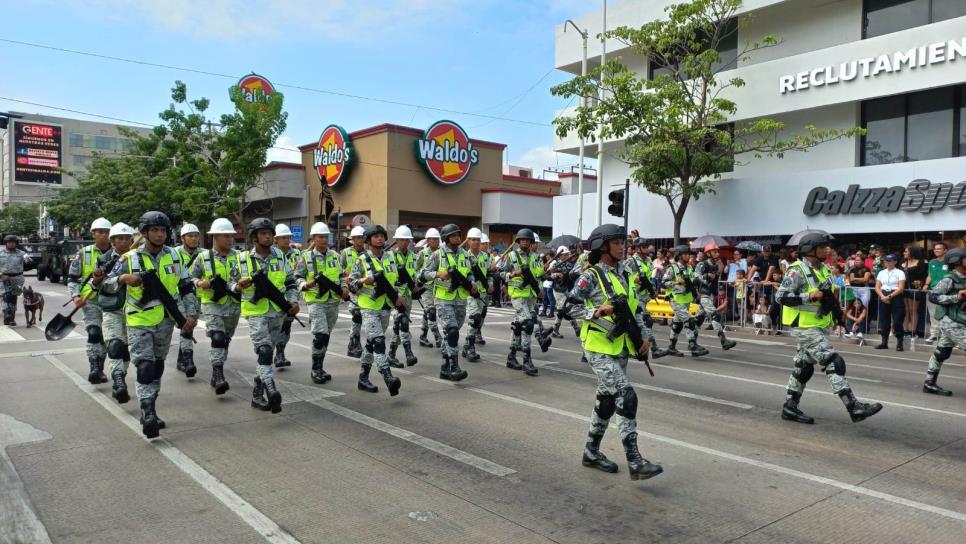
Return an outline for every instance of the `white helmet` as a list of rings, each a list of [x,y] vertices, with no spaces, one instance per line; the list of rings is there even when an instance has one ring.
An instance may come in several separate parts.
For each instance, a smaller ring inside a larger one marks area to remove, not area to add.
[[[469,230],[466,236],[467,239],[474,238],[482,239],[482,231],[478,228],[474,227],[470,229]]]
[[[288,226],[282,223],[280,223],[275,226],[275,238],[287,236],[291,236],[292,234]]]
[[[427,230],[425,237],[427,239],[433,238],[436,239],[440,239],[440,235],[439,231],[435,228],[431,228]]]
[[[354,237],[358,236],[360,237],[364,236],[365,232],[365,228],[361,225],[357,225],[351,229],[350,236],[350,237]]]
[[[413,236],[410,228],[404,225],[400,225],[396,230],[393,237],[395,240],[404,239],[412,240]]]
[[[534,243],[538,243],[536,244],[542,243],[538,234],[534,233]]]
[[[127,235],[134,236],[135,230],[130,226],[124,223],[120,222],[111,227],[109,233],[109,238],[121,235]]]
[[[185,223],[180,231],[180,235],[183,236],[187,234],[200,234],[200,231],[196,225],[189,223]]]
[[[216,218],[213,222],[208,232],[209,235],[216,234],[235,234],[236,231],[231,221],[225,218]]]
[[[490,242],[490,240],[487,234],[485,234],[485,233],[481,235],[481,243],[484,244],[489,244]]]
[[[91,231],[99,229],[107,230],[111,229],[112,225],[110,221],[103,217],[99,217],[92,222],[90,229]]]
[[[321,235],[329,236],[330,230],[326,224],[322,222],[317,222],[312,225],[310,232],[310,236]]]

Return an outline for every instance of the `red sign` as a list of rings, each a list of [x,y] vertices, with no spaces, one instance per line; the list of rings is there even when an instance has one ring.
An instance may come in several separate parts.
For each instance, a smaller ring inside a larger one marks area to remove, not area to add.
[[[267,97],[274,93],[274,87],[267,79],[259,75],[252,73],[240,79],[238,83],[238,87],[242,92],[244,100],[249,103],[255,103],[264,102]]]
[[[14,181],[21,182],[62,184],[62,129],[61,125],[56,125],[19,121],[13,121],[12,139],[14,158]]]
[[[474,147],[466,133],[459,125],[453,122],[444,120],[433,124],[415,144],[417,157],[433,180],[444,185],[454,185],[459,183],[467,177],[472,166],[479,161],[479,151]]]
[[[348,175],[348,171],[354,161],[354,150],[348,134],[340,126],[330,125],[323,130],[314,153],[313,163],[320,181],[329,187],[334,187]]]

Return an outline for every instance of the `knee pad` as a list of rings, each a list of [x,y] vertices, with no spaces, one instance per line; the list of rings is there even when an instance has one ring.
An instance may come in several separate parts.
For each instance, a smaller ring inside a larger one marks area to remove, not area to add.
[[[107,342],[107,352],[109,357],[113,359],[124,359],[127,351],[127,347],[123,340],[117,339],[112,339]]]
[[[101,327],[96,325],[90,325],[86,327],[87,336],[88,334],[87,342],[91,344],[99,344],[103,342],[103,336]]]
[[[481,320],[485,318],[487,314],[488,304],[487,304],[483,306],[483,307],[481,315]]]
[[[954,347],[939,347],[935,348],[933,354],[938,362],[942,362],[946,360],[951,356]]]
[[[358,324],[362,324],[362,316],[361,311],[357,308],[351,309],[351,319],[353,323]]]
[[[603,420],[609,420],[613,414],[616,407],[614,395],[605,393],[598,393],[596,399],[597,401],[594,409],[599,418]]]
[[[323,349],[327,347],[329,340],[329,335],[325,333],[315,333],[313,337],[312,347],[316,349]]]
[[[805,361],[796,362],[796,367],[792,374],[800,383],[805,384],[810,380],[814,372],[814,365],[803,362]]]
[[[687,320],[686,324],[688,329],[695,331],[697,328],[697,322],[695,318],[692,317]]]
[[[522,333],[526,335],[531,335],[534,330],[534,320],[526,320],[522,325]]]
[[[448,327],[445,329],[445,333],[447,344],[451,347],[457,347],[459,342],[459,328],[455,327]]]
[[[292,324],[294,319],[285,318],[282,323],[281,332],[286,335],[289,335],[291,332]]]
[[[690,322],[694,322],[698,328],[699,327],[704,324],[704,322],[707,316],[707,314],[703,312],[702,312],[695,318],[690,319],[689,321],[689,325],[690,327]]]
[[[378,354],[385,354],[386,350],[385,336],[380,336],[373,339],[371,343],[372,345],[372,352]]]
[[[429,321],[436,321],[437,319],[437,315],[436,308],[434,307],[430,307],[427,311],[427,317]]]
[[[477,329],[481,328],[482,324],[482,313],[477,315],[473,316],[469,319],[469,324],[471,328]]]
[[[257,361],[259,365],[269,366],[272,365],[273,359],[273,346],[268,344],[264,344],[256,347],[255,351],[257,355]]]
[[[226,334],[222,331],[215,330],[210,332],[211,346],[213,348],[221,348],[228,349],[228,339]]]
[[[397,314],[393,320],[392,325],[392,329],[394,333],[395,334],[399,334],[400,330],[400,318],[401,314]]]
[[[399,331],[406,333],[410,332],[410,319],[407,315],[400,313],[398,319],[398,327]]]
[[[160,380],[164,372],[165,366],[165,359],[154,359],[154,375],[155,379]]]
[[[143,385],[151,384],[155,379],[155,361],[152,359],[139,359],[134,364],[136,368],[136,378],[137,382]]]
[[[649,314],[644,314],[644,315],[642,320],[646,328],[653,328],[654,324],[653,317]]]
[[[839,353],[833,353],[828,357],[824,363],[826,366],[825,370],[826,374],[836,374],[840,376],[845,376],[846,372],[846,366],[845,361]]]
[[[512,322],[510,326],[511,327],[511,331],[514,336],[516,336],[520,335],[522,331],[522,327],[520,323],[516,322]]]
[[[617,414],[628,419],[635,419],[637,410],[638,399],[635,390],[631,387],[626,387],[619,393],[621,398],[621,403],[616,409]]]
[[[672,321],[671,325],[670,326],[671,330],[676,334],[680,333],[683,330],[684,322]]]

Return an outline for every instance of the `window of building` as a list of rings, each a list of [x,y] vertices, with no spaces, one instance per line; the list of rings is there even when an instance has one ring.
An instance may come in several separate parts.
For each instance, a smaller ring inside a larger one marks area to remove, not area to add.
[[[95,136],[95,143],[96,149],[105,150],[112,150],[114,146],[113,138],[102,136]]]
[[[79,155],[72,155],[72,163],[74,167],[85,168],[89,167],[91,164],[93,159],[89,156]]]
[[[69,136],[69,140],[70,146],[75,147],[83,147],[83,135],[76,133],[71,133]]]
[[[725,25],[724,34],[720,39],[716,49],[720,56],[719,61],[712,64],[712,70],[716,72],[733,69],[737,67],[738,46],[738,19],[731,19]],[[649,79],[653,79],[660,74],[666,74],[671,75],[672,71],[670,68],[655,61],[649,62]]]
[[[864,23],[863,34],[866,39],[966,15],[966,1],[960,0],[864,0]]]
[[[966,134],[964,134],[966,86],[943,88],[867,101],[862,104],[862,125],[868,132],[862,139],[861,165],[865,166],[955,157],[966,155]]]

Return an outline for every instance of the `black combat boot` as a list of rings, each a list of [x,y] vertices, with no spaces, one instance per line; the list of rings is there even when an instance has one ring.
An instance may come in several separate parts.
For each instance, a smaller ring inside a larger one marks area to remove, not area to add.
[[[533,364],[531,358],[531,354],[529,349],[525,349],[523,352],[524,358],[523,356],[522,368],[525,374],[529,376],[537,376],[538,370]]]
[[[661,348],[657,347],[656,342],[652,341],[651,344],[651,348],[650,352],[653,359],[657,359],[665,356],[669,354],[668,350]]]
[[[365,364],[367,365],[362,365],[358,380],[357,387],[360,390],[372,393],[377,393],[379,388],[370,382],[369,377],[371,369],[371,365]]]
[[[444,354],[441,366],[439,375],[440,379],[447,380],[451,380],[450,361],[448,356]]]
[[[179,351],[179,359],[183,358],[183,360],[178,363],[183,365],[183,370],[187,378],[192,378],[197,374],[197,369],[194,363],[193,358],[193,351]]]
[[[583,451],[582,462],[583,466],[597,469],[609,473],[614,473],[618,472],[618,465],[607,458],[599,449],[603,435],[588,434],[587,442]]]
[[[475,345],[475,335],[468,335],[466,339],[465,344],[463,350],[463,355],[467,361],[472,362],[477,362],[481,359],[480,355],[476,352]]]
[[[176,367],[177,371],[181,372],[185,372],[185,361],[184,354],[183,350],[179,347]]]
[[[458,355],[454,355],[449,358],[450,364],[449,366],[450,378],[451,381],[461,381],[468,377],[468,372],[460,368],[458,361]]]
[[[210,382],[211,387],[214,388],[216,395],[222,395],[228,391],[230,387],[224,376],[224,370],[222,365],[217,365],[212,367],[212,376]]]
[[[511,347],[507,358],[506,365],[508,368],[516,370],[522,370],[522,366],[519,362],[516,357],[517,348]]]
[[[558,339],[562,339],[564,338],[562,334],[561,335],[559,331],[561,323],[559,321],[554,324],[554,325],[553,329],[551,333],[552,338]]]
[[[737,345],[736,341],[727,339],[723,331],[717,333],[723,350],[729,350]]]
[[[383,377],[389,391],[390,396],[397,396],[401,386],[401,380],[397,377],[393,376],[390,368],[386,368],[379,371]]]
[[[418,342],[421,347],[433,347],[433,344],[429,341],[428,336],[428,329],[423,328],[421,334],[419,337]]]
[[[859,422],[879,412],[882,408],[881,403],[864,403],[857,400],[854,395],[851,389],[845,389],[839,393],[840,398],[847,409],[853,422]]]
[[[628,434],[622,441],[628,463],[629,476],[633,480],[637,480],[648,479],[662,473],[663,469],[660,465],[652,463],[642,457],[638,449],[637,440],[637,432]]]
[[[285,348],[283,344],[279,343],[276,347],[276,351],[274,359],[274,366],[277,368],[281,368],[291,366],[291,361],[287,359],[287,358],[284,352]]]
[[[698,345],[696,340],[691,340],[688,345],[692,356],[695,357],[704,356],[709,354],[708,350],[702,346]]]
[[[476,337],[475,341],[477,345],[481,346],[485,346],[486,342],[482,334],[481,330],[476,333]]]
[[[94,384],[106,383],[108,381],[103,372],[103,361],[100,361],[96,358],[90,358],[89,361],[90,369],[88,379],[89,383]]]
[[[330,380],[332,376],[323,370],[324,355],[312,355],[312,367],[310,376],[312,381],[317,384],[323,384]]]
[[[404,342],[403,345],[404,350],[406,359],[406,366],[415,366],[418,362],[418,358],[414,354],[412,350],[412,345],[408,342]]]
[[[581,353],[580,363],[589,363],[585,353]]]
[[[158,437],[160,428],[159,419],[155,411],[155,399],[140,399],[140,407],[141,411],[140,422],[142,426],[142,433],[148,438],[154,438]]]
[[[131,399],[125,382],[125,373],[119,370],[112,373],[113,382],[112,391],[112,395],[120,405],[126,403]]]
[[[263,383],[259,377],[254,377],[254,386],[252,394],[251,407],[264,411],[269,411],[269,406],[266,398],[265,400]]]
[[[881,337],[881,341],[879,345],[875,346],[875,349],[888,349],[888,345],[889,335],[887,334],[882,334]]]
[[[927,378],[924,383],[923,388],[923,392],[942,396],[952,396],[953,392],[938,386],[937,381],[940,370],[929,370],[927,373]]]
[[[357,358],[361,357],[363,352],[361,343],[359,335],[351,335],[347,350],[347,357]]]
[[[782,419],[807,424],[813,424],[815,419],[803,413],[799,408],[799,402],[801,398],[801,393],[792,391],[787,391],[786,401],[783,405],[781,415]]]
[[[550,329],[542,329],[534,335],[534,339],[537,340],[539,346],[542,352],[547,352],[552,344],[551,331]]]
[[[668,347],[665,354],[679,357],[683,357],[683,353],[676,349],[677,339],[678,338],[670,339],[669,349]]]
[[[896,352],[900,352],[904,351],[904,347],[903,342],[904,337],[901,335],[897,335],[896,338],[897,343],[896,348]]]
[[[266,394],[268,407],[273,414],[281,412],[282,408],[282,395],[277,389],[274,383],[274,380],[267,382],[263,382],[263,386]]]
[[[395,355],[398,348],[398,343],[392,342],[389,347],[389,350],[387,354],[387,361],[391,368],[404,368],[404,366]]]

